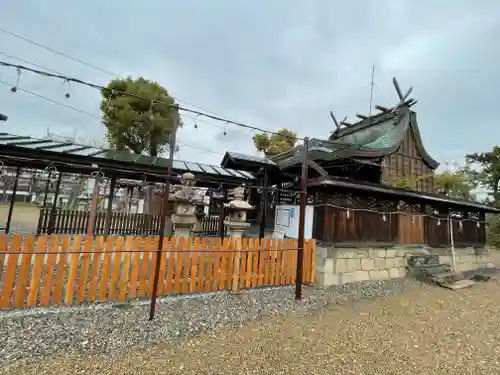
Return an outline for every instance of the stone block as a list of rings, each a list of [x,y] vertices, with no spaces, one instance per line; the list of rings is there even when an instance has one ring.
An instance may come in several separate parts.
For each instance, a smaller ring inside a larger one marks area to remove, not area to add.
[[[317,258],[316,268],[318,272],[322,272],[334,274],[334,259],[330,258],[319,258],[318,260]]]
[[[338,274],[325,273],[321,272],[317,272],[316,275],[316,279],[315,283],[317,287],[321,288],[325,288],[334,285],[339,285],[340,282]]]
[[[439,262],[442,263],[448,264],[452,264],[452,257],[447,255],[445,256],[439,256]]]
[[[385,268],[388,269],[395,267],[397,267],[396,264],[396,260],[397,258],[392,257],[390,258],[386,258],[386,264]]]
[[[370,258],[365,258],[367,259],[361,259],[361,270],[369,271],[375,269],[375,263],[374,259]]]
[[[389,278],[389,274],[387,270],[375,270],[373,271],[369,271],[369,279],[372,280],[388,280]]]
[[[393,258],[397,256],[397,250],[393,249],[387,249],[386,252],[386,258]]]
[[[335,263],[334,272],[337,273],[341,273],[348,272],[347,261],[346,259],[335,259]]]
[[[378,258],[374,259],[374,265],[375,269],[382,270],[386,268],[386,259],[384,258]]]
[[[350,272],[361,270],[361,259],[347,259],[347,271]]]
[[[395,260],[394,261],[395,267],[405,267],[406,265],[406,259],[403,257],[397,257],[393,259]]]
[[[353,271],[355,272],[351,272],[345,273],[340,275],[340,279],[342,284],[358,282],[369,280],[369,272],[367,271]]]
[[[326,258],[327,256],[327,252],[328,248],[323,247],[319,246],[316,246],[316,250],[317,258]]]
[[[395,268],[390,268],[388,271],[389,278],[392,279],[402,278],[406,276],[406,269],[401,267],[393,267]]]
[[[386,250],[384,249],[370,249],[370,257],[375,258],[385,258],[386,256]]]

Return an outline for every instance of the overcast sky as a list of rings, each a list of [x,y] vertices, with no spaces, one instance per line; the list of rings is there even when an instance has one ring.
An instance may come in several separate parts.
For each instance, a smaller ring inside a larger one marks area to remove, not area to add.
[[[183,105],[187,103],[241,122],[272,130],[286,126],[304,136],[327,138],[334,126],[327,113],[331,110],[340,118],[369,112],[371,69],[375,64],[374,104],[391,106],[398,100],[390,79],[396,75],[404,91],[413,85],[419,123],[425,146],[432,156],[441,161],[460,161],[464,153],[485,150],[500,142],[500,126],[497,122],[500,79],[500,2],[492,0],[473,1],[465,0],[421,1],[391,0],[367,1],[356,0],[345,2],[314,0],[245,1],[219,0],[79,1],[70,6],[68,1],[4,0],[0,17],[0,27],[85,61],[119,76],[143,76],[159,82]],[[47,131],[84,140],[102,141],[104,132],[99,120],[99,91],[78,85],[72,85],[70,100],[64,96],[69,87],[60,81],[23,73],[20,78],[19,87],[89,113],[84,114],[23,92],[11,93],[8,86],[0,85],[0,111],[10,117],[1,129],[15,134],[44,136]],[[180,159],[218,164],[225,149],[254,154],[251,132],[206,119],[194,130],[196,117],[184,117],[185,126],[179,135]],[[19,63],[16,57],[71,76],[105,85],[114,75],[94,69],[0,32],[0,60]],[[15,83],[17,75],[13,68],[0,68],[0,80]],[[216,153],[199,151],[186,145],[212,150]]]

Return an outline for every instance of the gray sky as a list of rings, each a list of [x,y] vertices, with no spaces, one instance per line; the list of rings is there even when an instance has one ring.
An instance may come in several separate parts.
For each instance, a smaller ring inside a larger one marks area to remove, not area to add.
[[[419,100],[416,108],[425,146],[433,157],[441,161],[459,161],[464,153],[485,150],[500,142],[500,128],[496,122],[500,66],[498,39],[500,32],[500,2],[491,0],[474,2],[466,0],[422,1],[390,0],[368,1],[354,0],[349,2],[284,0],[247,2],[226,0],[145,1],[89,0],[70,6],[67,1],[5,0],[0,15],[1,27],[93,64],[120,76],[141,75],[160,82],[176,99],[235,120],[271,130],[287,127],[304,136],[327,137],[334,126],[327,112],[332,109],[339,119],[347,116],[354,121],[356,112],[365,113],[369,111],[371,68],[375,64],[374,104],[394,105],[397,97],[391,83],[392,76],[396,76],[403,88],[414,87],[413,97]],[[12,95],[8,86],[0,85],[0,112],[9,115],[9,121],[2,125],[3,130],[16,134],[43,136],[48,128],[61,135],[72,136],[75,132],[80,140],[103,138],[103,127],[96,118],[49,102],[20,91]],[[254,153],[251,132],[228,125],[224,136],[225,124],[204,119],[196,131],[193,126],[195,116],[183,117],[186,124],[179,137],[181,159],[214,163],[219,163],[221,156],[187,147],[187,144],[221,153],[227,150]],[[21,58],[69,75],[104,85],[114,76],[70,60],[0,32],[0,60],[19,63],[3,54]],[[63,96],[69,87],[60,82],[23,72],[19,83],[20,87],[99,116],[99,91],[78,85],[72,85],[69,101]],[[16,83],[16,71],[10,68],[0,68],[0,80]]]

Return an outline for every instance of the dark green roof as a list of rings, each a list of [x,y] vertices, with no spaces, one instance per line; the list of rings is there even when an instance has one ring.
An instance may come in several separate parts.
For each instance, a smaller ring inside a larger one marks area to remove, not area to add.
[[[58,155],[66,160],[75,160],[76,163],[85,161],[98,164],[105,163],[111,163],[108,167],[112,170],[111,164],[118,168],[138,173],[154,173],[165,174],[168,167],[168,158],[134,154],[124,151],[118,151],[77,144],[70,142],[64,142],[47,139],[39,139],[26,136],[19,136],[6,133],[0,133],[0,156],[21,155],[26,160],[31,157],[35,163],[38,155],[43,155],[56,163],[59,159]],[[173,160],[173,170],[177,173],[190,172],[196,175],[213,176],[223,179],[254,180],[255,176],[249,172],[196,162],[190,162],[178,160]]]
[[[423,158],[431,168],[436,168],[439,164],[424,150],[416,119],[416,114],[407,107],[402,107],[398,115],[391,113],[384,113],[375,115],[334,133],[329,140],[311,139],[309,145],[309,155],[314,160],[329,160],[346,159],[356,157],[378,158],[388,155],[397,151],[403,142],[406,132],[410,130],[414,133],[417,146]],[[281,168],[286,168],[300,163],[301,158],[302,144],[284,153],[275,156],[271,159]]]

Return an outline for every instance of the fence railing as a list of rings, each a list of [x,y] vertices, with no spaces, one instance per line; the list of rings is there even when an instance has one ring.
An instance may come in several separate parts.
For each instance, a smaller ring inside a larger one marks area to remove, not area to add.
[[[79,234],[86,233],[87,228],[90,218],[90,211],[68,210],[58,210],[51,216],[51,209],[40,209],[39,217],[36,234],[41,234],[48,233],[52,221],[52,234]],[[109,234],[148,235],[158,234],[160,219],[160,215],[132,213],[112,212]],[[105,211],[98,211],[95,218],[94,235],[100,235],[104,234],[107,215]]]
[[[125,301],[131,299],[151,296],[157,254],[158,237],[110,236],[106,239],[102,237],[64,236],[12,236],[0,235],[0,308],[18,308],[40,306],[76,305],[101,301]],[[297,240],[248,239],[188,238],[171,237],[165,240],[160,268],[158,295],[162,296],[249,288],[276,285],[294,284],[297,264]],[[306,284],[315,281],[315,240],[308,240],[304,250],[303,279]]]
[[[109,234],[116,235],[154,235],[158,233],[160,222],[160,215],[152,214],[112,212]],[[90,217],[90,211],[68,210],[58,210],[53,214],[52,221],[52,234],[81,234],[86,233]],[[198,236],[215,236],[219,234],[219,217],[203,217],[201,224],[201,229],[195,233]],[[40,209],[39,217],[36,234],[45,234],[49,232],[51,217],[51,209]],[[104,211],[98,211],[95,218],[94,235],[103,235],[105,232],[107,213]]]

